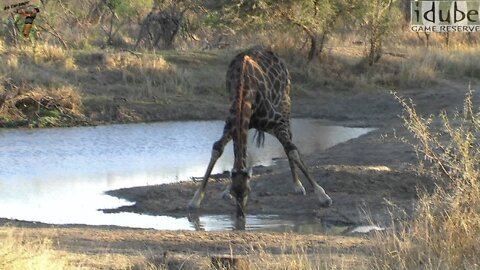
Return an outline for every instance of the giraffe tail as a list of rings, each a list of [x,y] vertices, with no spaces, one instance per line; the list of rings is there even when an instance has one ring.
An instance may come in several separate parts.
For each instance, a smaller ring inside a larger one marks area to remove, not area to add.
[[[253,140],[256,140],[256,146],[259,148],[264,146],[265,140],[265,134],[264,132],[257,129],[254,135]]]

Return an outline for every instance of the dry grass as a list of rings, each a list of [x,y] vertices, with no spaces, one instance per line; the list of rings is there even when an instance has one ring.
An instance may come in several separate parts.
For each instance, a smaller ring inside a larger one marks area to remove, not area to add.
[[[25,46],[16,48],[11,46],[8,50],[3,51],[11,55],[13,54],[22,59],[22,63],[23,62],[30,65],[34,64],[39,65],[49,65],[62,70],[75,70],[76,68],[75,62],[73,58],[72,51],[63,49],[63,48],[55,45],[51,45],[47,43],[37,43],[33,46]]]
[[[29,89],[23,86],[9,85],[9,90],[0,91],[0,96],[3,100],[0,104],[0,125],[8,126],[11,122],[34,127],[55,127],[76,124],[83,120],[82,102],[77,90],[72,87],[63,87],[46,89],[37,87]]]
[[[426,52],[421,48],[416,50],[406,59],[400,62],[399,80],[398,84],[404,87],[426,87],[434,83],[438,79],[439,71],[435,56],[433,53]]]
[[[425,87],[434,83],[444,78],[449,78],[453,79],[464,78],[470,79],[475,78],[480,78],[480,48],[467,46],[463,45],[448,49],[440,48],[419,48],[411,50],[408,59],[401,62],[400,77],[401,78],[400,85],[406,87],[410,86]]]
[[[435,61],[440,70],[444,74],[450,74],[457,77],[476,78],[480,78],[480,58],[479,54],[480,52],[480,48],[476,46],[472,47],[468,46],[457,46],[446,51],[444,50],[436,49],[431,52],[434,56]]]
[[[277,234],[272,234],[245,232],[234,233],[208,232],[179,232],[123,229],[75,228],[24,228],[0,227],[0,245],[9,242],[12,250],[24,250],[28,248],[34,248],[41,253],[48,253],[49,259],[54,259],[66,266],[59,269],[130,269],[134,270],[189,269],[213,269],[211,262],[212,256],[221,254],[225,256],[230,253],[247,257],[250,262],[251,269],[291,269],[295,270],[332,269],[368,269],[368,254],[363,253],[372,242],[365,239],[344,237],[325,237],[317,235]],[[0,252],[0,263],[2,258]]]
[[[5,228],[1,228],[0,231],[0,269],[19,270],[27,270],[31,269],[46,270],[79,269],[70,266],[68,262],[59,257],[51,248],[52,243],[48,239],[26,240],[17,230]]]
[[[231,246],[230,254],[247,260],[251,270],[260,270],[264,269],[273,270],[312,270],[335,269],[369,269],[368,263],[369,259],[367,255],[351,249],[348,251],[339,247],[321,246],[308,246],[299,244],[290,239],[286,238],[284,243],[273,249],[270,247],[255,247],[252,245],[248,250],[240,251],[234,251]],[[211,258],[219,255],[218,253],[206,254],[202,255],[198,254],[171,253],[169,252],[166,259],[166,264],[170,267],[167,269],[198,269],[215,270],[211,263]],[[228,258],[229,254],[222,253],[221,257]],[[239,239],[231,239],[234,242]],[[156,260],[149,260],[152,262]]]
[[[294,85],[299,86],[307,94],[318,89],[343,90],[368,90],[394,87],[398,89],[425,88],[433,85],[443,80],[452,80],[480,78],[480,47],[463,42],[458,42],[448,47],[443,46],[437,35],[431,38],[433,44],[428,48],[420,45],[417,37],[407,32],[397,34],[394,41],[385,46],[383,55],[379,62],[372,66],[368,65],[365,60],[366,48],[363,37],[353,33],[334,33],[326,44],[319,59],[309,63],[304,59],[309,44],[292,32],[286,31],[265,34],[260,33],[253,39],[272,48],[287,60],[293,79]],[[314,97],[314,92],[309,94]]]
[[[226,64],[223,56],[210,53],[196,52],[175,52],[171,51],[135,53],[129,52],[95,51],[67,51],[62,48],[45,44],[39,44],[35,47],[9,48],[0,54],[0,61],[5,64],[0,66],[0,78],[5,89],[2,93],[9,92],[12,88],[21,89],[23,93],[28,92],[32,89],[42,89],[48,92],[63,88],[73,88],[81,98],[81,103],[85,104],[85,115],[93,116],[91,121],[123,122],[142,121],[160,113],[147,110],[143,107],[153,108],[159,105],[172,103],[172,100],[186,100],[187,104],[198,96],[203,98],[207,95],[212,101],[227,95],[224,86],[224,76]],[[15,121],[22,119],[22,115],[10,112],[5,118],[7,108],[3,107],[3,119]],[[9,96],[17,95],[14,90]],[[136,111],[145,112],[140,116]]]
[[[36,64],[42,64],[44,63],[56,65],[58,68],[62,68],[68,70],[75,70],[76,66],[71,51],[66,50],[61,47],[44,43],[34,47],[31,53],[31,58],[33,58]],[[27,52],[30,50],[26,50]]]
[[[99,253],[101,254],[76,252],[59,250],[54,241],[47,238],[33,235],[21,229],[8,227],[0,227],[0,269],[17,270],[55,270],[108,269],[125,269],[160,270],[165,269],[162,263],[153,260],[148,256],[144,255],[139,252],[136,254]]]
[[[334,269],[369,269],[368,264],[368,260],[366,256],[354,253],[350,254],[344,254],[340,255],[333,250],[333,248],[308,252],[304,247],[299,246],[288,252],[284,251],[280,254],[275,255],[267,252],[261,252],[256,255],[250,255],[252,269],[258,269],[279,270],[283,269],[294,270],[311,270]]]
[[[404,109],[404,117],[405,125],[412,133],[416,139],[413,146],[421,159],[420,172],[429,174],[436,181],[437,186],[433,194],[422,193],[413,219],[400,224],[394,231],[381,235],[379,240],[383,244],[375,257],[375,266],[379,269],[477,269],[480,265],[480,249],[478,245],[480,238],[480,149],[479,145],[480,125],[480,112],[475,109],[472,100],[472,91],[466,97],[463,109],[452,117],[448,117],[445,112],[440,114],[440,124],[430,118],[423,118],[417,114],[415,108],[412,103],[398,98]]]
[[[141,54],[137,55],[126,53],[109,53],[105,55],[104,63],[107,70],[120,70],[123,83],[129,85],[135,85],[137,89],[129,93],[128,97],[136,99],[149,99],[163,97],[173,94],[177,95],[179,94],[183,95],[192,93],[192,76],[190,72],[187,68],[180,68],[173,64],[166,61],[164,57],[155,53],[151,54]]]
[[[59,87],[69,81],[73,82],[77,68],[71,51],[67,51],[59,47],[53,46],[46,44],[38,44],[33,47],[19,47],[21,48],[10,47],[0,54],[0,61],[7,64],[0,66],[0,75],[6,79],[12,82],[16,85],[26,85],[29,87],[42,87],[46,88],[55,87]]]
[[[82,97],[86,110],[85,114],[101,121],[117,121],[126,122],[156,119],[159,113],[149,113],[150,108],[159,105],[168,105],[183,101],[190,106],[190,101],[199,98],[222,104],[228,103],[225,87],[225,73],[229,61],[240,49],[259,43],[270,47],[279,53],[286,61],[291,74],[294,87],[293,95],[297,99],[318,97],[318,91],[383,91],[387,88],[408,89],[429,87],[443,80],[455,80],[469,78],[476,78],[480,76],[480,49],[472,46],[462,45],[445,48],[439,45],[432,46],[428,50],[418,44],[413,36],[406,34],[399,34],[396,43],[386,46],[384,55],[378,63],[370,67],[364,60],[366,48],[361,37],[354,33],[343,33],[333,34],[326,44],[319,61],[306,62],[305,55],[308,45],[303,38],[298,38],[298,31],[275,29],[270,33],[260,32],[243,36],[231,37],[239,42],[227,50],[193,51],[148,51],[138,52],[103,50],[92,48],[88,50],[66,50],[61,47],[39,42],[35,47],[5,48],[0,53],[0,61],[6,64],[0,66],[0,77],[4,81],[9,81],[18,86],[22,85],[28,88],[54,89],[64,87],[74,87]],[[124,118],[119,117],[125,109],[131,117]],[[118,104],[117,100],[125,100]]]
[[[0,41],[0,54],[2,54],[5,50],[5,45],[3,40],[1,38]]]

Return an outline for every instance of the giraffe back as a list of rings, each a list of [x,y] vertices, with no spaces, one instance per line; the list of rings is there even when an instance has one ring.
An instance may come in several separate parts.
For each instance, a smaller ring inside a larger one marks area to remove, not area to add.
[[[226,80],[226,85],[233,103],[231,109],[231,114],[238,113],[238,108],[239,102],[250,102],[252,113],[250,121],[250,127],[255,128],[261,131],[268,131],[276,123],[280,121],[289,121],[291,107],[290,96],[290,78],[289,73],[283,60],[273,52],[262,47],[257,46],[240,53],[232,60],[228,68]]]

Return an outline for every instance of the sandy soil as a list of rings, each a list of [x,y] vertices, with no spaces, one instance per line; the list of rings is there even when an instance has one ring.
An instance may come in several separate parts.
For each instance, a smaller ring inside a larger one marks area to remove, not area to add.
[[[371,92],[321,92],[317,98],[294,101],[294,116],[321,118],[339,125],[377,127],[376,131],[304,158],[312,174],[331,196],[334,202],[330,208],[320,208],[310,186],[302,179],[307,190],[307,196],[293,195],[290,171],[286,162],[267,168],[255,168],[251,185],[252,191],[247,211],[252,214],[313,215],[319,219],[350,224],[363,224],[370,218],[377,222],[388,224],[390,218],[385,209],[391,203],[401,207],[393,209],[395,217],[404,218],[403,209],[410,211],[416,199],[418,186],[429,189],[433,186],[427,178],[416,175],[412,166],[416,161],[416,156],[410,147],[399,142],[393,135],[409,136],[398,117],[402,110],[389,93]],[[143,268],[146,256],[148,262],[164,262],[171,257],[172,269],[177,269],[179,264],[184,263],[184,269],[195,269],[208,265],[209,255],[221,253],[251,254],[259,250],[268,255],[285,254],[285,246],[291,255],[294,246],[304,247],[306,253],[327,254],[329,259],[341,261],[346,267],[358,264],[359,257],[365,260],[373,243],[369,237],[332,236],[231,231],[233,232],[172,232],[148,230],[136,230],[108,227],[94,227],[75,225],[61,226],[4,220],[0,223],[23,228],[24,234],[30,237],[47,237],[54,240],[54,248],[64,252],[95,258],[87,264],[95,268],[115,268],[125,259],[131,265]],[[105,210],[109,212],[128,211],[158,215],[188,216],[189,212],[186,207],[188,201],[193,195],[198,183],[183,182],[175,184],[133,188],[110,191],[109,194],[133,201],[135,205]],[[461,107],[467,85],[446,82],[428,90],[411,90],[399,94],[413,99],[422,114],[438,113],[442,108],[449,111]],[[209,184],[203,206],[197,213],[234,213],[234,206],[219,197],[228,182],[225,175],[217,175]]]

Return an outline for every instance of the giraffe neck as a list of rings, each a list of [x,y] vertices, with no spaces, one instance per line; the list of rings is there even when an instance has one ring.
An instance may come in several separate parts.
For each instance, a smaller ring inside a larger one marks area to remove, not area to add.
[[[242,62],[242,67],[240,73],[240,78],[239,85],[237,92],[235,123],[235,132],[236,140],[234,140],[234,154],[235,158],[234,163],[234,169],[238,171],[246,169],[247,165],[246,161],[247,157],[246,151],[247,145],[247,141],[250,117],[252,112],[251,109],[252,106],[251,101],[251,89],[249,89],[251,84],[251,78],[247,69],[255,62],[247,55],[244,55]]]

